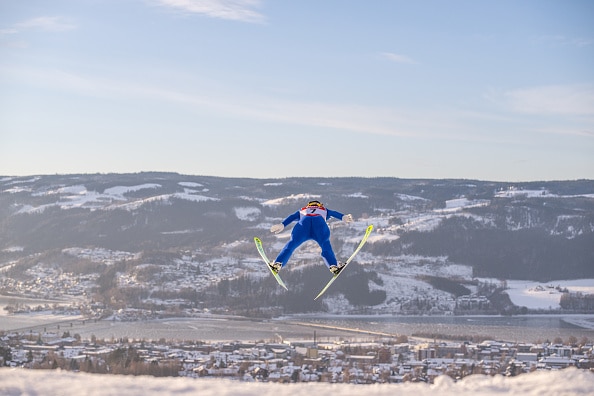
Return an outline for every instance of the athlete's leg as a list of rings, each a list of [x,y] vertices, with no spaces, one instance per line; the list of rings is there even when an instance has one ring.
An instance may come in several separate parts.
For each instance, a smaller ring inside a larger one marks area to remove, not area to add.
[[[298,247],[310,238],[308,234],[304,229],[301,224],[297,223],[293,229],[291,233],[291,238],[283,248],[277,257],[275,261],[282,263],[283,268],[284,267],[297,247]]]
[[[314,227],[312,227],[313,231],[313,239],[318,243],[322,250],[321,254],[327,266],[329,267],[337,264],[337,260],[330,242],[330,231],[324,219],[320,218],[316,218],[316,223]]]
[[[319,243],[321,248],[322,248],[321,256],[323,257],[326,264],[329,267],[333,265],[337,265],[337,259],[334,253],[329,238],[321,243]]]

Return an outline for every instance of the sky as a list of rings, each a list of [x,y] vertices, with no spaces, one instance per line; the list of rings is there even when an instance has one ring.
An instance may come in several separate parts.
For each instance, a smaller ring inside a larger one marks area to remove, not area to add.
[[[259,382],[255,383],[216,379],[197,379],[189,378],[107,375],[69,372],[57,370],[33,370],[0,368],[0,392],[6,396],[29,395],[81,395],[98,396],[120,394],[132,396],[192,395],[211,396],[309,396],[313,394],[338,394],[342,396],[359,396],[363,392],[369,396],[390,396],[395,394],[405,396],[471,396],[530,395],[547,396],[570,395],[575,396],[591,394],[593,373],[583,369],[569,368],[561,370],[539,371],[512,377],[480,375],[470,375],[457,382],[445,375],[437,377],[432,384],[407,382],[398,384],[354,385],[348,384],[308,383],[283,384]]]
[[[591,0],[451,0],[323,0],[0,0],[0,176],[51,174],[163,171],[194,175],[260,178],[311,177],[348,177],[453,178],[501,181],[528,181],[594,179],[594,4]]]

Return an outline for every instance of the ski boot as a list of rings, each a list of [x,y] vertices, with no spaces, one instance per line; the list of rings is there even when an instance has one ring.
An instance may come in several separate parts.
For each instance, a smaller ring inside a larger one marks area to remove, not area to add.
[[[329,270],[334,274],[332,275],[337,276],[345,266],[347,264],[339,262],[335,265],[331,265],[329,268]]]
[[[270,263],[268,264],[271,270],[276,274],[279,272],[282,267],[282,263],[278,262],[273,262],[275,263]]]

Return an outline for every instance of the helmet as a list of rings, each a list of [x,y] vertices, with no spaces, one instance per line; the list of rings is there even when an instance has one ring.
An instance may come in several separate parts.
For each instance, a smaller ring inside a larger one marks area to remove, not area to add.
[[[309,204],[306,206],[313,206],[322,207],[323,205],[322,203],[316,200],[314,200],[307,203]]]

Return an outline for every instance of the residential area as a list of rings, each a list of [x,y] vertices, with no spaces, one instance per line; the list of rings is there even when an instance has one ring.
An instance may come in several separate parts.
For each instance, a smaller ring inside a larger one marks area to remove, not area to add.
[[[107,374],[229,378],[240,381],[353,383],[357,384],[413,382],[432,382],[437,376],[447,375],[456,380],[472,374],[514,376],[539,370],[556,370],[572,367],[594,371],[594,357],[593,344],[587,340],[570,339],[565,342],[561,340],[536,344],[520,344],[489,340],[478,343],[413,339],[403,336],[392,339],[379,339],[368,341],[339,340],[332,342],[301,341],[215,342],[118,339],[102,340],[93,337],[89,340],[82,340],[79,335],[66,331],[62,334],[2,332],[0,336],[0,365],[30,369],[52,369]]]

